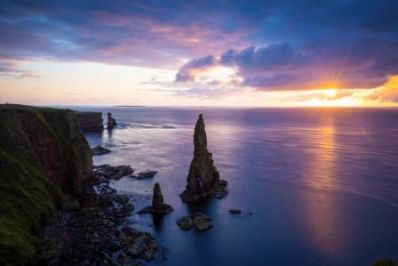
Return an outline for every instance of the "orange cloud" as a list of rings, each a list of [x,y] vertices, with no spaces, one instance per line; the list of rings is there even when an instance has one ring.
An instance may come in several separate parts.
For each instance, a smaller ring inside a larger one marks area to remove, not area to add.
[[[398,102],[398,75],[394,75],[396,76],[391,76],[387,82],[382,86],[378,87],[380,88],[375,89],[375,91],[369,95],[370,100],[375,100],[381,102]]]

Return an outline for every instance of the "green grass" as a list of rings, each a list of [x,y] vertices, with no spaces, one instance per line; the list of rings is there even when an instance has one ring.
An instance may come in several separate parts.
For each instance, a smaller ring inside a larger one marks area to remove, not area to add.
[[[0,159],[3,163],[0,169],[0,238],[0,265],[22,265],[27,263],[35,257],[36,253],[36,238],[33,233],[34,228],[39,227],[43,218],[62,204],[63,200],[62,192],[54,185],[41,173],[33,167],[25,163],[23,164],[0,148]]]
[[[35,263],[37,239],[35,232],[40,226],[44,217],[66,204],[64,193],[75,193],[76,177],[82,177],[90,170],[91,154],[87,143],[77,127],[75,115],[72,111],[65,109],[39,108],[27,106],[6,104],[8,105],[0,105],[0,265],[22,265]],[[67,182],[59,188],[51,182],[42,165],[43,155],[45,160],[51,161],[49,167],[57,167],[56,174],[60,171],[67,177]],[[44,157],[50,149],[53,154],[48,158]]]

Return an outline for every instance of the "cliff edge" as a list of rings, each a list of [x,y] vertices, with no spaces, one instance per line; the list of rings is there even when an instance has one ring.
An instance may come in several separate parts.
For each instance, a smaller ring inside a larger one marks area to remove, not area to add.
[[[92,174],[92,163],[91,152],[87,142],[79,129],[75,113],[71,110],[63,109],[40,108],[18,105],[0,105],[0,244],[0,265],[21,265],[33,263],[36,255],[37,240],[34,233],[40,226],[44,218],[58,208],[62,208],[68,204],[68,199],[79,195],[87,178]]]

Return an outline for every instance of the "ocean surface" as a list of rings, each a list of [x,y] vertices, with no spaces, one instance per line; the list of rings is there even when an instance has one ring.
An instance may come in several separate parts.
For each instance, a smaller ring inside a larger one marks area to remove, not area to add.
[[[103,108],[97,107],[73,109],[112,112],[120,126],[112,131],[86,135],[91,146],[99,144],[111,149],[112,153],[94,158],[94,164],[129,164],[138,172],[144,170],[155,170],[159,173],[151,180],[135,181],[128,177],[110,183],[118,191],[129,195],[137,210],[150,204],[153,184],[159,181],[166,202],[172,205],[175,211],[161,219],[153,219],[151,215],[137,215],[136,210],[129,220],[132,226],[152,233],[163,248],[166,257],[147,264],[152,265],[272,265],[370,265],[377,259],[388,257],[398,259],[398,109],[338,109],[334,108],[292,109],[169,108],[129,107]],[[203,113],[208,137],[208,148],[222,177],[229,182],[229,195],[221,200],[213,199],[197,205],[189,206],[181,201],[179,195],[184,189],[193,150],[193,128],[199,113]],[[213,219],[213,228],[207,232],[183,231],[175,223],[179,217],[198,210],[207,214]],[[243,213],[239,217],[229,214],[229,208],[240,208]]]

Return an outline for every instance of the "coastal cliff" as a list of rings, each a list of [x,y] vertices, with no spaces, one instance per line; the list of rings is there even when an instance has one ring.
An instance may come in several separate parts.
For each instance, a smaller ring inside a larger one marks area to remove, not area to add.
[[[103,124],[102,113],[100,112],[77,112],[76,110],[75,115],[76,113],[77,122],[79,126],[82,131],[89,132],[102,131],[104,128]]]
[[[75,113],[70,110],[31,107],[27,106],[6,104],[0,106],[0,244],[0,265],[22,265],[34,262],[37,246],[37,239],[34,232],[38,230],[44,218],[56,210],[65,207],[80,194],[85,180],[92,174],[92,163],[91,152],[87,142],[79,129]]]

